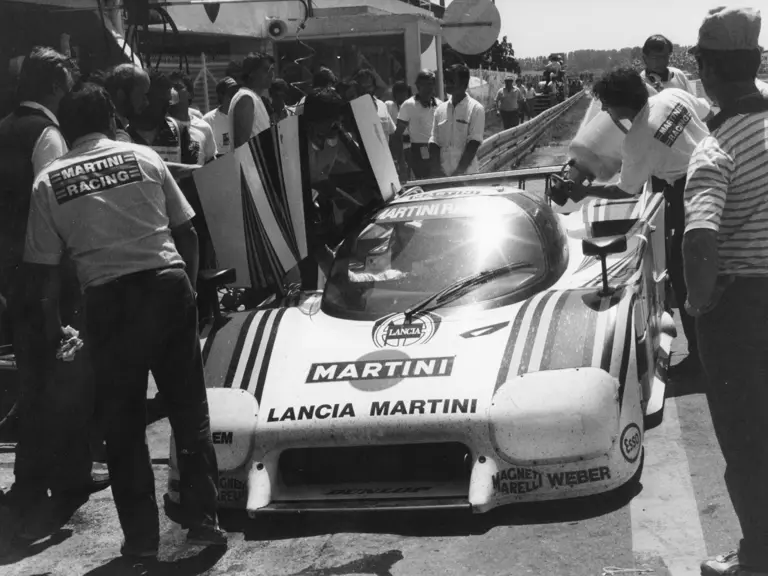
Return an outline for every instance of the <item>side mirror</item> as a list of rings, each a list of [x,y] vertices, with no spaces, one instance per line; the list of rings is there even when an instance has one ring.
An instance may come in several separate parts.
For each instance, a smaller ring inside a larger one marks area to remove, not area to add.
[[[602,269],[602,289],[600,293],[601,296],[613,294],[614,290],[608,284],[606,261],[607,255],[625,252],[627,248],[626,236],[612,236],[582,239],[582,248],[585,256],[596,256],[600,258]]]

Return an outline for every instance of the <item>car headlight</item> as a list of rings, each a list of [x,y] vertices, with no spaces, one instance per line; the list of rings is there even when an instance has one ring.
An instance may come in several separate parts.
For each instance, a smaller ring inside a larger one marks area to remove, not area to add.
[[[257,419],[258,403],[253,395],[242,389],[218,388],[209,388],[207,392],[213,442],[216,453],[219,470],[226,471],[235,470],[245,464],[251,453]]]
[[[575,461],[589,459],[608,453],[618,433],[619,418],[618,381],[600,368],[579,368],[537,372],[514,377],[504,383],[495,393],[490,411],[490,423],[491,437],[501,455],[512,462],[522,464]]]

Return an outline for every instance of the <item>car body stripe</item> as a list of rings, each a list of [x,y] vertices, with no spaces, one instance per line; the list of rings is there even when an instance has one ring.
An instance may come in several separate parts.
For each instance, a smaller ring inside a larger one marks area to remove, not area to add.
[[[277,313],[275,317],[267,344],[258,378],[256,389],[254,394],[260,405],[268,372],[278,330],[282,319],[287,312],[287,308],[282,308]]]
[[[617,310],[619,306],[617,306],[613,298],[608,298],[609,309],[605,314],[606,318],[605,331],[602,346],[602,354],[600,363],[600,367],[605,371],[610,373],[611,363],[611,359],[613,348],[615,335]]]
[[[531,304],[523,318],[520,329],[516,337],[516,341],[512,345],[512,351],[508,374],[517,375],[520,364],[525,350],[525,346],[532,321],[540,302],[549,293],[543,292],[533,296],[530,300]]]
[[[268,310],[261,316],[251,345],[249,351],[248,357],[241,377],[239,380],[239,386],[242,390],[248,388],[254,368],[255,363],[261,347],[261,343],[266,326],[269,319],[272,314],[272,310]]]
[[[599,317],[599,314],[594,312],[588,314],[584,328],[584,337],[583,342],[581,366],[592,366],[592,358],[597,326]]]
[[[247,317],[240,329],[230,362],[223,385],[223,387],[231,387],[240,362],[240,360],[247,336],[254,319],[258,311],[254,311],[247,316]]]
[[[518,310],[506,345],[497,377],[496,390],[506,381],[509,373],[511,360],[518,334],[519,334],[523,319],[531,305],[532,299],[528,299]]]
[[[557,303],[553,313],[546,339],[540,365],[540,370],[553,369],[553,354],[557,353],[557,366],[567,367],[572,365],[580,360],[580,350],[576,344],[583,335],[578,333],[574,339],[571,333],[565,334],[571,327],[570,323],[561,322],[563,311],[575,305],[581,305],[582,292],[578,291],[564,292]],[[562,347],[555,349],[555,345],[558,335],[566,335],[566,341]],[[574,351],[579,352],[579,357],[572,358]],[[573,329],[582,330],[583,326],[577,325]]]
[[[632,327],[634,320],[634,316],[633,312],[637,297],[633,295],[628,304],[626,314],[626,323],[623,347],[622,355],[618,378],[619,380],[619,408],[623,409],[623,398],[625,390],[632,343],[633,338]],[[649,372],[647,377],[651,377]]]
[[[527,372],[534,372],[539,370],[545,342],[552,323],[552,318],[554,310],[559,301],[564,299],[564,293],[560,292],[549,292],[546,297],[542,299],[534,315],[525,343],[525,349],[518,372],[520,374]]]

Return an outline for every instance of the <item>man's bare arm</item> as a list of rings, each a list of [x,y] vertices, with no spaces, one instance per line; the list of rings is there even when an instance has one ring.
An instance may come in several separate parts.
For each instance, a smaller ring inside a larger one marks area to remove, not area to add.
[[[171,228],[171,233],[175,244],[178,251],[185,263],[187,274],[194,289],[195,288],[199,269],[199,258],[198,237],[195,229],[190,220],[178,226]]]
[[[237,148],[250,140],[253,126],[255,110],[252,98],[248,97],[244,97],[237,102],[235,109],[231,112],[233,115],[233,148]]]
[[[697,316],[713,307],[717,302],[724,286],[718,286],[718,275],[719,263],[717,247],[717,233],[709,229],[694,229],[684,233],[682,252],[683,250],[684,272],[685,280],[688,291],[688,303],[687,307],[692,315]]]
[[[463,175],[469,167],[476,155],[481,143],[475,140],[470,140],[467,144],[457,167],[455,175]]]

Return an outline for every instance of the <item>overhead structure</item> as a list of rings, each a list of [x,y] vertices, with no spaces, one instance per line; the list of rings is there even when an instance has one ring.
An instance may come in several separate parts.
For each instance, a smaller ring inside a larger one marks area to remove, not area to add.
[[[481,54],[490,48],[498,38],[501,28],[501,17],[496,5],[489,0],[454,0],[446,9],[443,19],[442,28],[443,38],[448,45],[461,54],[470,55]]]

